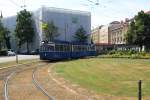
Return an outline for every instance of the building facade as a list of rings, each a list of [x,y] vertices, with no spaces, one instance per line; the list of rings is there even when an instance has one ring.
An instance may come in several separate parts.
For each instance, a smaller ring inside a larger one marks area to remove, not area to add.
[[[74,37],[75,33],[80,27],[81,25],[85,30],[87,34],[90,34],[91,32],[91,13],[89,12],[73,10],[57,8],[49,7],[42,7],[37,10],[32,12],[33,17],[34,21],[34,25],[35,35],[33,41],[30,45],[30,51],[37,50],[35,49],[39,49],[40,45],[44,38],[44,32],[42,28],[42,23],[47,23],[52,21],[54,24],[58,29],[59,36],[55,37],[55,40],[66,41],[70,42],[73,41],[74,41]],[[16,41],[14,36],[13,35],[15,29],[16,23],[16,16],[11,16],[13,17],[8,17],[3,19],[4,26],[8,28],[11,32],[11,48],[15,50],[16,50]],[[21,48],[21,51],[25,51],[26,49],[25,43]]]
[[[126,43],[125,38],[125,34],[127,33],[129,25],[130,20],[126,19],[125,22],[121,21],[122,22],[116,21],[114,21],[110,23],[107,25],[102,26],[94,29],[93,31],[92,29],[92,34],[91,34],[93,42],[96,44],[103,44],[107,45],[114,44],[124,44]]]
[[[129,25],[129,21],[127,18],[124,23],[122,20],[120,23],[119,22],[117,26],[111,29],[111,44],[126,44],[125,38],[125,34],[127,33]]]
[[[100,43],[100,31],[102,27],[103,26],[98,26],[100,27],[95,28],[90,32],[92,32],[91,35],[92,41],[95,43]]]
[[[110,29],[109,25],[107,25],[103,26],[100,30],[100,36],[99,34],[100,38],[100,43],[98,44],[110,44],[110,36],[109,27]]]

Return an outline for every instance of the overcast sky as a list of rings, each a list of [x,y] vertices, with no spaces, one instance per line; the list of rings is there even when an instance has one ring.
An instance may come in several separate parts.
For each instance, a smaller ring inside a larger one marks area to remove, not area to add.
[[[2,10],[4,18],[5,17],[15,15],[16,15],[16,12],[18,12],[22,9],[18,6],[24,5],[24,1],[27,6],[27,8],[26,9],[31,11],[41,7],[43,5],[50,7],[66,8],[69,9],[85,11],[90,11],[92,15],[92,27],[96,27],[96,26],[108,24],[109,22],[116,21],[120,21],[125,19],[126,18],[132,18],[137,12],[142,10],[146,11],[150,10],[150,0],[99,0],[100,4],[101,5],[93,5],[95,4],[88,1],[89,0],[0,0],[0,10]],[[91,1],[95,2],[98,0],[92,0]]]

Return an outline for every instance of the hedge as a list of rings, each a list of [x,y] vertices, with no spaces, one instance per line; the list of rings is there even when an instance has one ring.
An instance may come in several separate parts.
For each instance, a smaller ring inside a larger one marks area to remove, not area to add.
[[[7,50],[6,49],[2,49],[1,51],[0,49],[0,56],[6,56],[7,54]]]

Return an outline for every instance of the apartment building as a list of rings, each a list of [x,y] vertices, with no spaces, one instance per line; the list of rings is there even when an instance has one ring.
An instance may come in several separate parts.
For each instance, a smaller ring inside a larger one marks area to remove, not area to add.
[[[125,21],[120,21],[122,22],[116,21],[114,21],[110,23],[107,25],[102,26],[98,27],[93,30],[92,31],[92,35],[91,33],[93,41],[95,44],[109,44],[107,45],[112,44],[124,44],[126,43],[125,38],[125,34],[127,33],[130,21],[129,19],[125,19]]]
[[[111,30],[112,30],[121,24],[119,23],[121,22],[115,21],[112,22],[107,25],[103,25],[96,28],[92,30],[92,34],[91,34],[93,42],[96,44],[111,44],[111,32],[112,34]]]
[[[99,26],[95,28],[90,32],[92,32],[91,35],[91,37],[94,43],[100,43],[100,31],[102,27],[103,26]]]
[[[111,39],[110,34],[110,29],[109,31],[110,25],[106,25],[102,27],[100,31],[100,36],[99,34],[100,38],[100,44],[110,44],[110,37]]]
[[[129,19],[126,19],[125,22],[121,21],[122,22],[119,22],[117,26],[111,29],[111,44],[125,44],[126,43],[125,38],[125,34],[127,33],[129,25],[129,21],[130,23]]]

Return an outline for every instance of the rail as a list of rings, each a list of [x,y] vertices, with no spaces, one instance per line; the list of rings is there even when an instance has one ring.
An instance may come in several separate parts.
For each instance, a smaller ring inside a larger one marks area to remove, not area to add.
[[[55,100],[55,98],[53,96],[49,95],[47,91],[40,85],[35,76],[35,74],[38,69],[39,68],[36,68],[33,73],[32,76],[33,82],[36,87],[45,95],[50,99],[48,100]]]

